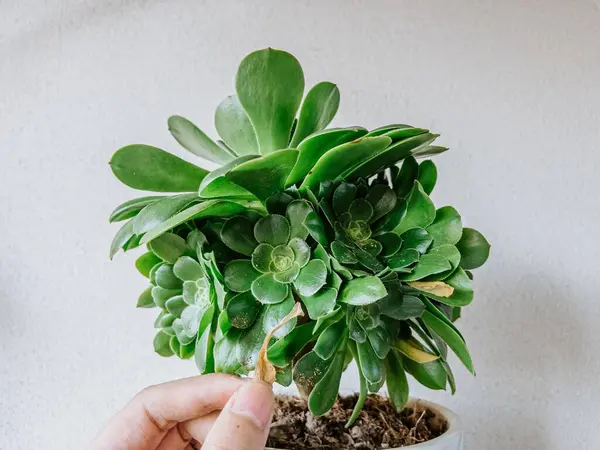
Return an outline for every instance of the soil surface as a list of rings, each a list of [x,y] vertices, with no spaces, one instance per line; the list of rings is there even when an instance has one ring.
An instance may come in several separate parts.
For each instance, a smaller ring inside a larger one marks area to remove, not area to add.
[[[447,422],[425,407],[405,408],[399,415],[386,398],[378,395],[369,395],[358,419],[351,428],[345,428],[345,424],[351,415],[358,396],[340,397],[330,412],[323,416],[315,417],[309,413],[306,402],[301,398],[290,396],[277,396],[276,407],[267,446],[279,449],[291,450],[312,449],[326,450],[353,449],[376,450],[411,445],[430,440],[444,433],[448,427]]]

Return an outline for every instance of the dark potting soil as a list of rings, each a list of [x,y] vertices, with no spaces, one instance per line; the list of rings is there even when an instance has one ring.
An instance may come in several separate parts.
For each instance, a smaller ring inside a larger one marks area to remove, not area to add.
[[[356,396],[340,397],[330,412],[323,416],[315,417],[309,413],[306,402],[301,398],[290,396],[277,396],[276,407],[267,446],[279,449],[292,450],[316,449],[323,450],[353,449],[374,450],[407,446],[430,440],[444,433],[449,428],[446,421],[425,407],[406,408],[399,414],[386,398],[378,395],[369,395],[358,419],[351,428],[344,427],[351,414],[357,399]]]

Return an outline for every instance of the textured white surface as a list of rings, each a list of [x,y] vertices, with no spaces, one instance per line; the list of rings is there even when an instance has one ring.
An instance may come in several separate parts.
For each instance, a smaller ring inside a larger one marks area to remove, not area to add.
[[[490,263],[476,274],[476,299],[460,321],[476,362],[478,376],[474,379],[456,364],[459,390],[456,397],[417,388],[412,393],[445,404],[460,414],[467,430],[467,449],[599,449],[597,377],[600,372],[599,232],[600,92],[600,8],[595,0],[419,1],[246,1],[37,1],[0,2],[0,449],[82,449],[103,422],[135,392],[146,385],[194,373],[193,364],[161,359],[151,351],[153,312],[135,310],[134,303],[145,282],[133,269],[133,255],[107,261],[108,245],[115,230],[106,220],[112,207],[135,194],[114,180],[107,164],[113,150],[128,143],[149,143],[182,154],[167,132],[166,117],[182,113],[212,133],[212,114],[220,99],[232,92],[236,65],[247,52],[268,46],[290,50],[300,59],[310,83],[325,79],[338,82],[343,96],[336,124],[372,126],[402,121],[435,130],[452,150],[436,159],[441,176],[434,198],[439,207],[450,202],[462,213],[465,223],[482,230],[494,246]],[[343,385],[353,387],[353,375],[349,373]]]

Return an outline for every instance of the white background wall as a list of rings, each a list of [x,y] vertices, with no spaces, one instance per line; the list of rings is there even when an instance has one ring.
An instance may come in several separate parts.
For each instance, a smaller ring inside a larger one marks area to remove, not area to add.
[[[212,133],[212,114],[219,101],[233,91],[233,78],[240,58],[254,49],[270,46],[293,52],[304,66],[308,84],[327,79],[338,83],[343,97],[336,124],[374,126],[398,121],[442,132],[442,142],[453,150],[436,159],[441,177],[434,199],[438,205],[454,204],[467,224],[483,231],[494,246],[490,263],[476,273],[476,299],[460,321],[476,362],[478,376],[474,378],[456,364],[459,390],[457,396],[414,388],[414,394],[449,405],[461,415],[468,430],[468,449],[599,449],[600,301],[600,221],[598,168],[600,164],[600,5],[592,0],[304,1],[124,1],[17,1],[0,3],[0,449],[81,449],[109,416],[143,386],[195,373],[194,364],[159,358],[152,349],[154,311],[139,311],[133,307],[145,280],[133,269],[133,254],[108,262],[108,246],[116,228],[106,222],[112,207],[136,194],[114,180],[107,163],[113,151],[127,143],[149,143],[185,156],[167,131],[166,117],[181,113]],[[352,388],[354,375],[349,374],[344,388]]]

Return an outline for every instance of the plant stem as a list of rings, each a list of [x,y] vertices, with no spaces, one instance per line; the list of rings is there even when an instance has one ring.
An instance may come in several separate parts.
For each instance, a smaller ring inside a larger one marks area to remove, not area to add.
[[[368,393],[366,380],[362,374],[358,360],[356,345],[354,341],[350,341],[349,345],[354,358],[357,362],[358,372],[360,383],[360,390],[359,397],[356,403],[351,416],[345,426],[347,428],[351,427],[357,419],[364,405]]]

